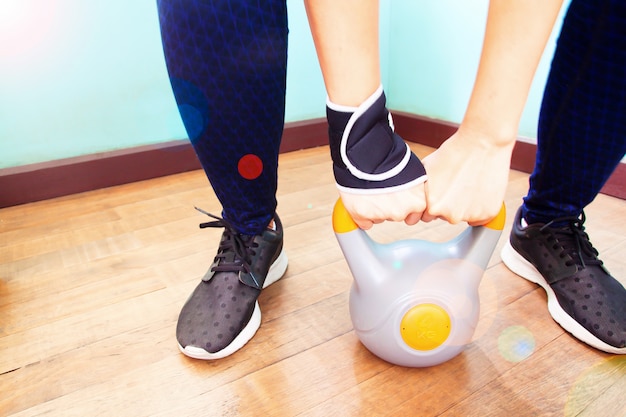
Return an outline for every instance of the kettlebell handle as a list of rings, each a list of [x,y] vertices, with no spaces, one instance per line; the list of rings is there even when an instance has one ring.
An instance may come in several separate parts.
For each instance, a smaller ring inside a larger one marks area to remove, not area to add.
[[[332,219],[333,229],[335,233],[347,233],[359,228],[350,215],[342,202],[341,198],[339,198],[334,206]],[[505,204],[503,203],[498,214],[491,220],[483,225],[473,227],[483,227],[499,231],[502,231],[504,227],[506,218],[506,211]]]

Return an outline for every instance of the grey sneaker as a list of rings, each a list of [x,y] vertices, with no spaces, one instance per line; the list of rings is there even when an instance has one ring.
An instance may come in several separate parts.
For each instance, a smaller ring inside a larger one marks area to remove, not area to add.
[[[274,216],[275,230],[267,229],[262,234],[250,236],[237,233],[227,221],[211,214],[199,210],[217,220],[201,224],[200,228],[211,227],[224,227],[218,251],[211,266],[182,308],[177,322],[176,335],[181,352],[192,358],[208,360],[223,358],[242,348],[255,334],[261,323],[261,315],[258,300],[261,290],[281,278],[286,270],[288,261],[283,249],[283,228],[278,216]]]
[[[509,269],[522,277],[543,287],[547,294],[549,312],[556,322],[578,339],[598,349],[609,353],[620,354],[626,353],[626,290],[623,285],[610,275],[598,257],[598,253],[591,243],[583,225],[585,218],[584,213],[578,218],[560,218],[546,224],[522,225],[521,207],[516,215],[509,241],[502,250],[502,260]],[[553,223],[566,225],[561,227],[550,227]]]

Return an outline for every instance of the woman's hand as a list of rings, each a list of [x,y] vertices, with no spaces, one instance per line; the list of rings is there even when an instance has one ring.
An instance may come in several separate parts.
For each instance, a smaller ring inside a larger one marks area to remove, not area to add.
[[[424,193],[425,185],[422,183],[418,185],[404,190],[380,194],[355,194],[340,192],[341,198],[346,209],[356,223],[361,229],[366,230],[370,229],[374,224],[381,223],[387,220],[392,221],[403,221],[409,225],[414,225],[420,220],[426,207],[426,197]]]
[[[425,187],[427,207],[421,219],[426,222],[439,218],[452,223],[466,222],[472,225],[485,224],[496,216],[501,208],[508,182],[511,156],[514,144],[514,140],[502,141],[495,141],[475,133],[460,129],[430,155],[423,159],[428,177]]]

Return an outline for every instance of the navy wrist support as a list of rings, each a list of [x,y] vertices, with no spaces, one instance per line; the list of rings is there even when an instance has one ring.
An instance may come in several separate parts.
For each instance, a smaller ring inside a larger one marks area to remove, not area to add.
[[[426,172],[421,162],[399,135],[394,133],[390,114],[386,107],[386,100],[382,86],[358,108],[347,108],[328,103],[327,110],[327,118],[329,125],[329,141],[335,179],[339,189],[344,192],[366,194],[385,193],[413,186],[426,181]]]

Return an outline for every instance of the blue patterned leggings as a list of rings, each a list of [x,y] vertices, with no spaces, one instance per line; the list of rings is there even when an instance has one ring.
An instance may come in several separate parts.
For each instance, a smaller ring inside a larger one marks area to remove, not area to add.
[[[222,205],[222,216],[233,224],[241,234],[257,234],[271,221],[277,206],[276,198],[278,153],[284,124],[288,30],[286,0],[157,0],[163,47],[170,80],[181,117],[190,140],[213,188]]]
[[[541,107],[538,131],[538,150],[535,168],[530,178],[530,189],[524,200],[524,214],[529,223],[545,223],[559,217],[577,216],[596,196],[626,152],[626,3],[622,0],[572,0],[565,17],[553,59]]]

